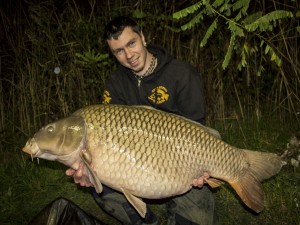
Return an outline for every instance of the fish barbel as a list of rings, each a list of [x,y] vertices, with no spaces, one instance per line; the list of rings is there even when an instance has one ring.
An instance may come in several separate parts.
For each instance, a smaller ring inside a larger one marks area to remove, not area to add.
[[[122,192],[143,218],[146,213],[146,205],[140,198],[158,199],[182,194],[192,189],[192,181],[202,176],[206,172],[211,176],[207,181],[210,186],[215,187],[221,185],[224,181],[229,183],[247,206],[256,212],[263,211],[263,192],[260,182],[271,177],[279,172],[284,163],[277,154],[239,149],[228,144],[221,140],[217,131],[180,116],[168,113],[145,106],[103,105],[92,105],[78,110],[70,116],[41,128],[26,144],[23,151],[34,157],[58,161],[76,170],[81,162],[85,163],[92,183],[99,194],[102,190],[102,183],[114,189]]]

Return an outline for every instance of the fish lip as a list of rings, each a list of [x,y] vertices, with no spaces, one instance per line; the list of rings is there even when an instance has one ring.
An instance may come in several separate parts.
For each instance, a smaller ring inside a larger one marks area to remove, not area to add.
[[[26,143],[25,147],[22,148],[22,151],[31,155],[31,157],[37,157],[37,156],[40,151],[40,149],[35,139],[36,138],[33,138],[29,139]]]

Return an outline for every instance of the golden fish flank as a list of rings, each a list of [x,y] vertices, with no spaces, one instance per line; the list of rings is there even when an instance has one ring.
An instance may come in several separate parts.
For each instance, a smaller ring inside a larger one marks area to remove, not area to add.
[[[34,146],[25,146],[24,151],[36,157],[57,160],[77,170],[79,162],[84,161],[91,175],[93,184],[98,192],[102,191],[102,183],[124,193],[129,202],[134,206],[141,216],[145,216],[146,207],[140,198],[163,198],[181,194],[186,192],[191,188],[193,179],[200,177],[207,171],[211,177],[207,183],[215,188],[224,181],[228,182],[235,190],[247,206],[259,213],[263,208],[263,193],[259,182],[278,173],[283,164],[278,156],[274,154],[238,149],[220,140],[218,132],[195,122],[176,115],[167,113],[144,106],[94,105],[79,110],[69,117],[59,121],[53,125],[54,129],[51,135],[52,141],[48,141],[45,129],[41,129],[31,140]],[[71,135],[63,130],[70,126],[83,127]],[[64,146],[64,142],[58,142],[63,138],[67,140],[76,140],[75,144]],[[56,150],[57,146],[70,154],[68,159]],[[55,159],[49,156],[49,149],[55,155]]]

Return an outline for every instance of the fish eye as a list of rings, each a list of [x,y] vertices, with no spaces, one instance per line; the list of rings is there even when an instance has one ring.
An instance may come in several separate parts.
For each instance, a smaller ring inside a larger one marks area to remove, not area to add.
[[[54,127],[53,126],[49,126],[46,128],[47,132],[52,133],[54,131]]]

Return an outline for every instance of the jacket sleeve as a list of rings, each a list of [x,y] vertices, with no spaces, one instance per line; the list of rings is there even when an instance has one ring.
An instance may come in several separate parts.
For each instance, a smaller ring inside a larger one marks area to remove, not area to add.
[[[200,123],[205,124],[205,115],[206,117],[205,103],[202,80],[200,75],[195,68],[191,66],[187,66],[185,73],[181,77],[180,81],[177,83],[176,98],[176,104],[181,115],[182,115],[192,120],[196,121]]]

